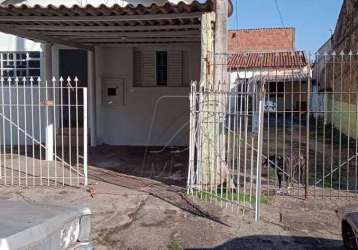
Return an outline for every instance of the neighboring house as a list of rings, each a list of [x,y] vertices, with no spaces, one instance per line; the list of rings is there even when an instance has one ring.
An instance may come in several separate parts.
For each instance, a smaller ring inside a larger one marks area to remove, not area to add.
[[[358,80],[358,74],[356,58],[358,47],[358,0],[345,0],[342,7],[336,26],[335,30],[331,38],[319,49],[313,75],[317,83],[318,90],[321,94],[321,99],[325,99],[323,103],[326,116],[325,121],[332,124],[345,134],[355,138],[358,134],[357,127],[357,113],[351,111],[355,111],[357,107],[357,98],[355,94],[358,90],[357,84]],[[340,73],[340,65],[343,65],[344,74]],[[348,95],[349,91],[353,95]]]
[[[309,70],[308,63],[304,52],[295,50],[295,30],[292,28],[264,28],[260,29],[231,31],[229,32],[228,43],[229,51],[231,54],[229,62],[229,68],[231,83],[231,88],[235,88],[238,82],[264,81],[266,85],[267,97],[266,103],[270,102],[274,104],[275,108],[279,111],[305,109],[307,101],[307,95],[301,94],[297,95],[296,93],[303,92],[307,92],[307,78]]]
[[[329,55],[333,52],[332,47],[332,38],[329,38],[325,44],[320,47],[316,54],[316,59],[314,63],[313,70],[313,81],[311,97],[311,107],[312,115],[316,118],[324,118],[324,111],[326,108],[325,106],[326,104],[324,92],[325,88],[322,84],[325,80],[325,66],[326,64],[325,59],[325,55]]]
[[[212,51],[215,10],[215,1],[170,0],[144,1],[134,0],[120,1],[116,0],[106,1],[92,0],[82,1],[80,6],[78,1],[38,0],[6,0],[0,7],[0,31],[12,34],[3,36],[0,43],[5,53],[1,56],[6,63],[15,57],[25,59],[29,67],[27,71],[13,69],[6,71],[6,64],[2,64],[2,76],[38,76],[41,67],[40,77],[48,80],[52,77],[80,77],[79,85],[89,89],[89,123],[92,146],[103,144],[141,146],[149,144],[153,146],[174,145],[178,146],[187,145],[189,126],[185,126],[189,120],[189,102],[188,97],[190,82],[201,80],[201,75],[206,68],[201,61],[207,51]],[[42,42],[41,44],[13,36],[14,35]],[[32,61],[40,57],[40,66]],[[12,51],[18,54],[7,54]],[[3,46],[4,41],[10,41]]]

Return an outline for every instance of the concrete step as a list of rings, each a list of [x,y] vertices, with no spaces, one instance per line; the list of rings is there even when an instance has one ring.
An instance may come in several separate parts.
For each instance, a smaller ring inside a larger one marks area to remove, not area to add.
[[[66,136],[70,135],[71,132],[71,137],[72,136],[77,136],[77,131],[79,136],[83,136],[84,130],[83,128],[78,128],[78,131],[77,130],[76,128],[62,128],[64,129],[59,128],[58,130],[57,128],[57,133],[55,133],[59,136],[61,136],[63,132],[64,137],[65,136]]]
[[[78,147],[79,146],[82,147],[83,145],[84,139],[83,135],[79,135],[78,137],[78,141],[76,136],[70,136],[66,135],[62,136],[61,135],[57,135],[56,138],[56,142],[54,142],[58,147],[62,146],[62,140],[63,142],[63,146],[66,147],[76,147],[78,142]]]

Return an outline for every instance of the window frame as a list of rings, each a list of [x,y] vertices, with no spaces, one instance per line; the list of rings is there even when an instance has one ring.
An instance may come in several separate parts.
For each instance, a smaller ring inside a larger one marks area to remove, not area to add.
[[[17,76],[19,79],[19,84],[23,84],[22,78],[24,77],[28,80],[31,77],[35,78],[33,84],[37,84],[37,78],[41,76],[41,51],[0,51],[0,77],[3,77],[6,81],[9,77],[14,80]],[[34,71],[38,71],[38,75],[31,75],[30,73]],[[38,67],[31,66],[29,65],[35,61]],[[26,81],[26,84],[32,84],[28,81]],[[21,74],[18,72],[22,72]]]
[[[156,50],[155,53],[155,77],[156,87],[168,87],[168,51],[166,50]],[[165,70],[166,75],[165,79],[165,83],[159,83],[158,74],[158,53],[162,53],[166,55],[166,65],[160,65],[163,67],[165,66],[166,69]]]

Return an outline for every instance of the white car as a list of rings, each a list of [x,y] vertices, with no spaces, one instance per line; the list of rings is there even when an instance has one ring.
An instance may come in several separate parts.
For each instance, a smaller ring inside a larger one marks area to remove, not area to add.
[[[35,204],[28,202],[20,202],[16,201],[0,200],[0,250],[15,250],[19,249],[34,250],[92,250],[94,249],[90,242],[90,218],[91,212],[88,208],[68,207],[63,207]]]

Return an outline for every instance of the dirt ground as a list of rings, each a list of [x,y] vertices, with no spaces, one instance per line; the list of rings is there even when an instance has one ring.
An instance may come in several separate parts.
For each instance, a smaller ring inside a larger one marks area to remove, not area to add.
[[[270,200],[268,204],[263,207],[263,220],[259,223],[254,223],[249,214],[244,217],[229,207],[222,209],[202,201],[194,201],[186,196],[182,188],[165,184],[157,181],[133,177],[111,170],[91,167],[89,171],[90,175],[90,188],[95,189],[96,193],[92,199],[88,188],[58,187],[30,187],[24,188],[18,187],[0,186],[0,202],[5,199],[22,200],[29,202],[62,205],[76,205],[89,207],[93,211],[92,224],[92,240],[97,249],[229,249],[343,249],[340,234],[339,221],[335,211],[352,203],[358,205],[358,201],[345,202],[341,200],[318,200],[314,202],[285,197],[277,197]]]

